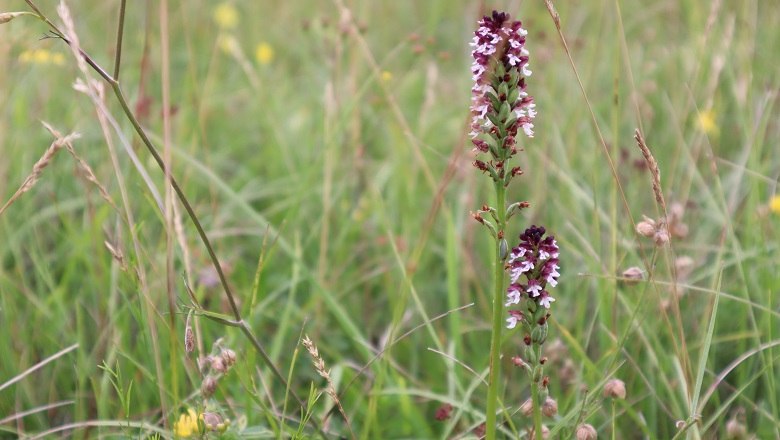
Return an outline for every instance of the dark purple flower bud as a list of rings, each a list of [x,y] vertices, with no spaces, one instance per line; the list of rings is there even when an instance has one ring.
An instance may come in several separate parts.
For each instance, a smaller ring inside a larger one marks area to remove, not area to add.
[[[474,166],[478,169],[484,172],[488,172],[489,170],[488,165],[484,162],[480,160],[475,160],[473,163]]]
[[[453,411],[453,406],[449,404],[444,404],[436,410],[435,417],[437,421],[443,421],[449,419],[451,415],[452,409]]]
[[[481,152],[485,153],[489,151],[489,147],[487,143],[484,141],[480,139],[473,139],[472,142],[477,150]]]

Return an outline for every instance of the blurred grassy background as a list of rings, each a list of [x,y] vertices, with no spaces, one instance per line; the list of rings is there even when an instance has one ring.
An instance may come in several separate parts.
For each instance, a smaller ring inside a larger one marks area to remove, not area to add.
[[[545,224],[561,245],[562,277],[556,289],[551,339],[559,338],[547,369],[562,416],[579,413],[581,400],[610,374],[627,382],[628,396],[614,405],[616,438],[673,438],[677,421],[701,415],[695,438],[725,438],[727,421],[736,420],[759,438],[780,438],[780,394],[778,390],[778,236],[780,209],[771,206],[780,172],[777,56],[780,45],[780,9],[775,1],[718,2],[680,1],[558,2],[563,31],[588,99],[583,97],[552,20],[542,2],[386,1],[309,2],[169,1],[173,169],[225,264],[245,318],[299,394],[323,384],[297,344],[302,331],[313,338],[333,375],[352,427],[360,438],[465,438],[483,419],[485,389],[474,375],[486,372],[489,336],[490,240],[468,215],[490,199],[488,180],[472,168],[466,133],[470,84],[468,43],[480,14],[503,8],[523,21],[532,58],[529,91],[537,100],[536,136],[519,156],[526,174],[510,188],[510,197],[532,203],[511,225],[512,236],[531,224]],[[181,277],[188,267],[198,299],[209,311],[229,312],[194,229],[185,217],[186,246],[176,243],[175,291],[179,305],[172,329],[166,291],[166,228],[151,192],[122,149],[117,146],[140,245],[135,251],[123,209],[108,205],[65,152],[58,153],[35,187],[0,216],[0,384],[76,342],[78,348],[0,391],[0,429],[12,436],[90,420],[132,420],[170,429],[182,408],[198,405],[200,381],[194,355],[186,357],[180,347],[189,300]],[[0,26],[0,193],[6,202],[53,139],[39,121],[83,135],[73,146],[118,203],[119,185],[91,101],[71,87],[80,74],[65,44],[41,37],[48,29],[30,16]],[[198,346],[206,355],[217,337],[240,354],[237,367],[221,381],[210,408],[233,420],[229,434],[272,438],[286,394],[238,331],[201,318]],[[129,2],[120,83],[155,143],[162,146],[161,40],[158,2]],[[656,248],[633,231],[641,216],[661,216],[632,133],[640,127],[659,164],[666,203],[683,205],[687,236],[674,238],[671,247]],[[113,64],[118,2],[70,1],[83,49],[108,70]],[[509,357],[519,353],[520,335],[510,334],[505,345],[505,403],[512,413],[528,396],[525,374],[509,366]],[[164,181],[108,91],[106,100],[161,195]],[[612,403],[606,399],[587,418],[604,438],[612,432]],[[142,435],[145,429],[79,426],[71,435],[81,438],[118,433]],[[630,286],[616,279],[629,266],[640,266],[651,281]],[[129,405],[123,405],[102,363],[122,373],[119,388],[126,392],[132,380]],[[455,406],[452,419],[439,423],[433,415],[444,402]],[[342,417],[331,415],[327,429],[348,435]],[[121,251],[130,270],[124,272],[103,241]],[[24,1],[2,1],[0,11],[25,10]],[[13,416],[57,401],[65,404],[23,417]],[[319,419],[331,408],[325,395],[313,410]],[[385,347],[387,351],[346,388],[357,372]],[[41,1],[39,6],[54,20],[55,2]],[[473,302],[473,306],[433,320],[438,315]],[[256,298],[252,285],[263,254]],[[301,417],[290,401],[285,414]],[[606,144],[601,144],[589,106]]]

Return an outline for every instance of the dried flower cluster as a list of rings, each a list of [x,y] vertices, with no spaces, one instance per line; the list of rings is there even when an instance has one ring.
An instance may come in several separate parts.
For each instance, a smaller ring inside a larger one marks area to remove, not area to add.
[[[207,398],[213,395],[216,389],[217,383],[220,377],[227,373],[232,366],[237,362],[236,354],[233,350],[226,348],[219,348],[219,353],[199,358],[198,363],[199,368],[204,377],[201,387],[202,397]]]
[[[488,161],[476,160],[473,166],[490,174],[494,181],[507,185],[511,178],[522,173],[518,166],[507,172],[505,162],[517,153],[516,138],[518,130],[522,129],[528,137],[533,137],[533,119],[536,114],[534,100],[526,91],[526,78],[532,74],[527,65],[529,57],[525,44],[527,31],[521,27],[521,21],[511,21],[508,14],[494,11],[491,16],[486,16],[481,19],[471,44],[474,61],[471,68],[473,79],[471,112],[472,118],[470,136],[477,151],[484,153],[489,153],[492,158]]]
[[[225,432],[230,424],[230,419],[224,418],[219,414],[212,412],[205,412],[200,415],[199,419],[203,422],[205,430],[208,431]]]
[[[522,300],[528,299],[526,310],[532,314],[538,314],[539,306],[549,309],[551,304],[555,300],[546,289],[557,285],[557,279],[560,275],[558,261],[559,252],[557,244],[553,236],[544,237],[546,231],[544,227],[531,226],[520,235],[520,244],[512,249],[506,266],[509,270],[511,283],[507,290],[506,301],[505,305],[509,307],[521,304]],[[525,312],[511,308],[508,312],[507,327],[511,329],[525,320]]]

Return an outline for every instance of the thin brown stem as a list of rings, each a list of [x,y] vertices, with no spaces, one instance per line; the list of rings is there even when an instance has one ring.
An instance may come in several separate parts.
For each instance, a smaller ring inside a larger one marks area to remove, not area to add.
[[[116,41],[115,58],[113,76],[118,82],[119,78],[120,68],[124,28],[126,5],[126,0],[121,0],[120,7]]]
[[[249,326],[242,318],[233,293],[228,283],[219,260],[203,227],[189,201],[156,148],[151,141],[127,102],[118,80],[99,65],[84,51],[84,50],[79,49],[80,54],[88,65],[110,85],[124,113],[150,154],[164,174],[170,176],[170,184],[189,216],[198,233],[199,237],[206,248],[229,303],[232,312],[242,331],[278,380],[285,388],[289,390],[288,382],[273,362],[251,330]],[[31,0],[24,0],[41,20],[47,24],[54,35],[70,46],[70,41],[51,20],[49,20]],[[310,418],[311,423],[322,438],[328,439],[325,433],[314,418]],[[307,406],[294,391],[290,390],[290,394],[303,409]]]

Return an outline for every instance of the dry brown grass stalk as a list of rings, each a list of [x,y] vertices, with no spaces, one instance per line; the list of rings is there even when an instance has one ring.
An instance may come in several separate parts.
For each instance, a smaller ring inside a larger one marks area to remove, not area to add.
[[[657,201],[665,214],[667,210],[665,200],[661,188],[660,177],[660,173],[657,161],[655,159],[645,141],[639,129],[636,129],[634,137],[638,146],[642,153],[648,168],[650,170],[652,181],[652,186],[656,201]]]
[[[49,147],[40,158],[33,166],[31,173],[27,176],[19,188],[4,205],[0,209],[0,216],[4,213],[6,209],[25,193],[32,189],[38,181],[44,170],[52,161],[57,152],[64,146],[70,144],[72,140],[79,138],[80,134],[74,132],[64,136],[60,135],[59,133],[55,134],[55,139]],[[49,125],[44,122],[43,124],[49,129]]]
[[[302,341],[302,343],[309,353],[312,358],[313,365],[320,376],[326,380],[327,385],[325,391],[333,400],[337,406],[349,429],[352,439],[356,438],[353,432],[348,418],[340,401],[330,376],[330,370],[327,369],[323,358],[321,357],[315,344],[306,334]]]
[[[62,136],[62,134],[45,121],[41,122],[47,130],[57,139],[63,139],[63,145],[76,162],[77,166],[84,176],[86,180],[93,184],[97,187],[101,197],[115,209],[118,210],[117,206],[103,184],[99,181],[91,168],[85,160],[84,160],[76,153],[72,143],[66,136]]]

